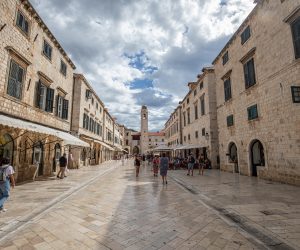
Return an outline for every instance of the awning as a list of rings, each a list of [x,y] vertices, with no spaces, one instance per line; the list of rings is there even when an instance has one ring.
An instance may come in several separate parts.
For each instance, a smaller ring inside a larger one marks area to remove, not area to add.
[[[203,146],[204,145],[196,144],[189,144],[187,145],[183,145],[175,149],[176,150],[193,149],[196,148],[202,148]]]
[[[154,152],[158,152],[167,151],[172,151],[173,149],[165,145],[161,145],[151,150]]]
[[[115,149],[111,147],[111,146],[104,142],[101,142],[105,144],[103,145],[107,148],[112,151],[115,151]]]
[[[66,132],[61,131],[41,125],[30,122],[15,118],[3,115],[0,115],[0,124],[11,127],[27,130],[34,132],[55,136],[63,140],[66,145],[72,145],[85,147],[89,147],[89,144],[70,134]]]

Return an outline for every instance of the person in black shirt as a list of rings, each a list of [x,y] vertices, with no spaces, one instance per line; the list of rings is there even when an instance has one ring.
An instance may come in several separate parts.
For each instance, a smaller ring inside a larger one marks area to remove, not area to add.
[[[60,169],[57,175],[57,178],[63,179],[65,175],[66,165],[67,167],[67,160],[66,155],[64,152],[63,156],[60,157],[59,160]]]

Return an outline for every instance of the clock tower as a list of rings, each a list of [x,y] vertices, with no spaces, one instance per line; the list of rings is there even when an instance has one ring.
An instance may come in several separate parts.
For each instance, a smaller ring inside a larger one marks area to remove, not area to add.
[[[146,106],[144,104],[141,109],[141,133],[140,142],[141,154],[145,154],[148,149],[149,138],[148,137],[148,111]]]

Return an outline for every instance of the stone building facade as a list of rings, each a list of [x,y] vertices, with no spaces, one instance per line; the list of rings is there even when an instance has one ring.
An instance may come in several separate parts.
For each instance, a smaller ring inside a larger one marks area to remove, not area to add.
[[[217,110],[219,134],[221,169],[228,171],[235,171],[241,174],[294,184],[300,185],[300,60],[300,0],[288,1],[268,1],[257,1],[257,5],[232,37],[213,62],[216,76],[217,104]]]
[[[104,139],[104,122],[105,108],[104,104],[82,74],[74,74],[74,102],[73,102],[71,130],[75,135],[79,136],[82,140],[87,142],[90,146],[87,148],[78,148],[72,153],[77,155],[78,162],[76,162],[74,167],[79,167],[85,165],[98,165],[108,158],[107,153],[108,155],[112,148],[105,144]]]
[[[182,121],[181,114],[181,105],[179,105],[170,116],[168,120],[165,124],[164,130],[165,134],[166,145],[172,148],[175,148],[182,145],[182,126],[181,119]]]
[[[191,153],[198,158],[202,153],[205,158],[209,158],[212,164],[212,167],[217,168],[219,167],[218,152],[218,137],[217,124],[216,101],[215,78],[214,69],[210,67],[202,69],[202,74],[199,74],[196,82],[191,82],[188,84],[189,88],[189,92],[180,103],[178,108],[176,110],[181,110],[181,126],[179,125],[182,129],[177,133],[177,137],[180,141],[180,137],[182,137],[182,145],[178,145],[174,147],[175,155],[179,155],[182,157],[186,157]],[[172,135],[172,127],[171,127],[166,126],[165,130]],[[173,113],[169,119],[169,124],[172,126],[172,119]],[[171,145],[172,137],[169,137],[168,144]],[[175,120],[175,124],[179,123]]]
[[[16,177],[18,182],[33,178],[34,175],[45,176],[52,175],[57,169],[57,158],[64,152],[68,152],[71,144],[82,145],[86,144],[69,134],[71,117],[71,109],[73,86],[73,73],[75,66],[51,32],[28,1],[16,0],[5,0],[0,2],[0,111],[0,158],[9,156],[16,171]],[[65,142],[68,137],[68,143]]]

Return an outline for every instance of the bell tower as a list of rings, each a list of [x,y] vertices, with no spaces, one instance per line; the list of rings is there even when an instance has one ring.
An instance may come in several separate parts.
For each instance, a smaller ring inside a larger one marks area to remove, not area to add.
[[[148,145],[149,141],[148,136],[148,111],[146,106],[144,104],[141,109],[141,135],[140,140],[141,154],[145,154],[148,149]]]

